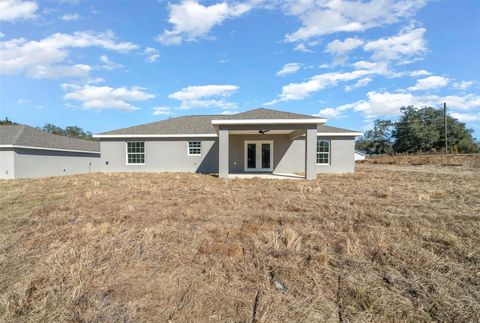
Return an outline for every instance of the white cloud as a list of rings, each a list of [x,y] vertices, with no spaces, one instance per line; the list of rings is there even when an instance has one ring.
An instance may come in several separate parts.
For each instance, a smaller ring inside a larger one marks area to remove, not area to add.
[[[169,98],[181,101],[180,108],[187,109],[195,107],[210,107],[231,108],[237,107],[234,103],[228,102],[222,99],[218,99],[218,97],[228,97],[238,90],[238,86],[232,85],[206,85],[202,86],[190,86],[169,95]]]
[[[124,67],[123,66],[123,65],[116,63],[110,60],[110,58],[106,55],[101,55],[99,59],[104,64],[100,66],[100,68],[108,70],[112,70],[116,69]]]
[[[291,74],[296,72],[302,68],[302,64],[298,63],[288,63],[284,65],[281,70],[280,70],[275,74],[278,76],[285,76],[283,75]]]
[[[359,88],[367,86],[372,80],[372,78],[368,77],[358,80],[354,85],[350,86],[347,86],[345,89],[346,92],[349,92],[356,88]]]
[[[5,34],[1,32],[0,33],[0,38],[6,37],[5,36]]]
[[[81,86],[72,84],[63,84],[62,89],[71,91],[64,94],[64,99],[80,101],[84,109],[115,109],[127,111],[131,111],[139,109],[130,102],[143,101],[156,97],[152,94],[146,93],[143,88],[137,87],[133,87],[129,89],[125,87],[115,88],[107,86],[99,86],[85,85]]]
[[[224,115],[231,115],[239,113],[238,111],[232,110],[225,110],[224,112],[223,110],[221,114]]]
[[[293,50],[296,51],[298,51],[308,53],[313,53],[313,51],[309,49],[304,45],[306,44],[301,43],[296,46],[295,46]]]
[[[382,74],[387,72],[374,64],[369,65],[365,64],[365,66],[369,66],[371,69],[360,69],[350,72],[334,72],[321,74],[311,77],[308,81],[299,83],[291,83],[282,87],[282,92],[277,99],[276,99],[265,104],[268,105],[272,105],[282,101],[300,100],[305,98],[312,93],[320,91],[329,86],[334,86],[341,82],[347,82],[362,78],[365,78],[370,75]],[[363,83],[368,81],[364,80]]]
[[[456,88],[460,90],[465,90],[472,86],[475,82],[473,81],[459,81],[461,82],[456,82],[452,85]]]
[[[171,113],[171,108],[169,107],[154,107],[153,110],[154,110],[152,114],[153,115],[170,115]]]
[[[334,108],[328,108],[327,113],[341,115],[342,112],[350,109],[363,114],[366,118],[371,119],[379,117],[390,117],[400,115],[400,108],[406,106],[413,105],[417,107],[429,106],[434,107],[440,107],[444,101],[449,109],[467,111],[480,109],[480,96],[471,94],[463,96],[453,95],[449,96],[427,95],[422,95],[418,96],[409,92],[397,93],[372,91],[367,93],[367,100],[361,100]],[[464,120],[473,114],[463,114]],[[462,117],[457,111],[456,115]],[[451,112],[452,117],[455,112]],[[319,114],[323,111],[322,109]]]
[[[227,19],[231,19],[242,15],[251,10],[252,6],[246,3],[242,3],[234,4],[226,2],[220,2],[206,7],[195,0],[183,0],[180,4],[170,4],[169,7],[170,12],[168,22],[173,25],[172,29],[166,30],[161,34],[156,37],[158,41],[165,45],[177,45],[185,41],[193,41],[207,37],[209,32],[214,26],[222,24]]]
[[[157,61],[160,55],[159,54],[158,50],[155,48],[150,47],[146,47],[143,53],[144,56],[146,56],[146,60],[148,63],[152,63]]]
[[[316,116],[331,119],[336,119],[341,118],[343,117],[342,112],[341,110],[332,108],[325,108],[321,110],[320,110],[318,114],[314,115]]]
[[[65,14],[60,18],[64,21],[77,21],[82,19],[82,17],[78,14]]]
[[[336,56],[342,56],[351,51],[363,45],[364,43],[365,42],[361,39],[355,38],[348,38],[343,41],[339,40],[335,40],[327,44],[326,49],[325,51],[332,54]]]
[[[68,49],[75,48],[98,47],[117,52],[126,52],[137,48],[138,46],[129,42],[117,42],[112,32],[101,33],[87,32],[76,32],[72,34],[67,34],[57,33],[38,41],[29,41],[23,38],[13,39],[0,43],[0,74],[16,74],[25,73],[29,76],[38,78],[61,77],[62,71],[66,71],[64,76],[78,76],[87,70],[86,65],[80,64],[69,66],[65,66],[61,64],[67,57],[69,53]],[[52,71],[52,75],[48,74]]]
[[[408,88],[408,90],[414,91],[423,90],[428,90],[437,89],[443,87],[445,87],[448,83],[449,82],[448,78],[447,78],[440,76],[431,76],[422,79],[418,79],[416,85]]]
[[[426,29],[422,28],[414,28],[410,26],[401,30],[399,34],[389,37],[381,38],[377,40],[369,41],[364,45],[363,49],[366,51],[373,51],[372,59],[376,61],[399,61],[400,64],[405,64],[418,59],[422,58],[427,50],[424,36]]]
[[[37,3],[34,1],[6,0],[2,0],[0,3],[0,21],[13,21],[21,19],[30,19],[36,17],[35,12],[37,11],[38,7]]]
[[[361,32],[374,27],[395,23],[407,17],[414,15],[419,9],[425,5],[426,0],[388,0],[356,1],[321,1],[306,0],[302,1],[286,1],[283,7],[286,13],[290,15],[296,16],[302,21],[302,27],[296,31],[285,36],[286,41],[291,42],[302,41],[321,36],[338,32]]]
[[[77,64],[75,65],[35,65],[28,69],[27,74],[29,77],[39,79],[55,79],[65,77],[84,77],[88,76],[92,68],[88,65],[82,64]]]
[[[415,77],[422,76],[428,76],[432,74],[428,71],[421,69],[423,70],[416,70],[409,73],[409,76]]]
[[[23,105],[31,101],[27,99],[18,99],[17,101],[17,105]]]
[[[480,121],[480,113],[468,114],[455,112],[451,112],[453,113],[450,113],[450,116],[457,119],[462,122],[471,122]]]

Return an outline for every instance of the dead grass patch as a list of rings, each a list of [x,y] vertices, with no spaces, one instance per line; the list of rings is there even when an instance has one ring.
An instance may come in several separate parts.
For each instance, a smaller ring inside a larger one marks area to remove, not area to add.
[[[258,321],[479,321],[480,316],[480,176],[477,172],[444,174],[386,169],[375,165],[358,165],[356,175],[320,175],[317,181],[223,180],[198,174],[97,174],[32,180],[0,181],[0,320],[12,322],[39,321]]]

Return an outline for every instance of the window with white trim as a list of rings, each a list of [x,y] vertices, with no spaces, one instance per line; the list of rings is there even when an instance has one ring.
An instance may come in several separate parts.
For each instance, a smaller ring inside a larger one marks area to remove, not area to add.
[[[145,162],[145,142],[127,142],[127,164],[144,164]]]
[[[322,165],[329,165],[330,161],[330,140],[317,139],[317,150],[316,163]]]
[[[200,156],[201,154],[201,141],[189,141],[188,144],[188,155],[191,156]]]

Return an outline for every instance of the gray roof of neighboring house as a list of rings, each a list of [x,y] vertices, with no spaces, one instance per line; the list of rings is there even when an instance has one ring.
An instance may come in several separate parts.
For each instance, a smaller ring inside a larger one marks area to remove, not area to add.
[[[63,150],[72,150],[92,152],[100,152],[100,146],[99,142],[72,138],[51,134],[26,125],[0,125],[0,145],[6,145],[23,146],[41,148],[56,150],[60,149]]]
[[[312,119],[317,117],[306,115],[267,109],[262,108],[231,115],[194,115],[177,117],[146,124],[101,133],[98,135],[171,135],[194,134],[200,135],[205,134],[216,134],[216,129],[211,125],[212,120],[225,119],[225,120],[246,119]],[[350,130],[320,125],[318,126],[319,132],[355,132]]]

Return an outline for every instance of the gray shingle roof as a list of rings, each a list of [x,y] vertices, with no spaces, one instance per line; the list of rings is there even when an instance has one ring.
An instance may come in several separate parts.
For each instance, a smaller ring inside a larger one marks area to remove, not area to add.
[[[170,135],[179,134],[216,134],[215,130],[211,123],[212,119],[220,119],[226,117],[222,115],[196,115],[192,116],[183,116],[164,120],[146,124],[116,130],[108,132],[102,133],[99,135],[117,135],[121,134],[142,135],[159,135],[166,134]]]
[[[177,117],[146,124],[116,130],[102,133],[98,135],[171,135],[194,134],[200,135],[205,134],[216,134],[215,128],[212,126],[211,121],[221,119],[229,120],[242,119],[307,119],[318,118],[312,116],[261,108],[231,115],[194,115]],[[354,132],[350,130],[327,126],[319,125],[319,131],[324,132]]]
[[[94,152],[99,152],[100,150],[99,142],[72,138],[51,134],[26,125],[0,125],[0,145],[12,145],[34,147],[41,148],[71,150]]]
[[[244,112],[240,113],[231,115],[226,117],[225,119],[308,119],[319,118],[309,115],[293,113],[275,110],[262,108],[251,110]]]
[[[319,124],[317,127],[317,131],[321,133],[346,133],[350,132],[353,133],[357,133],[357,131],[341,128],[323,125],[324,124]]]

